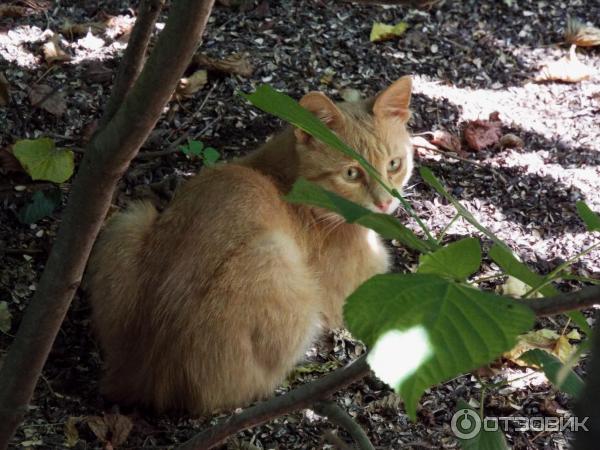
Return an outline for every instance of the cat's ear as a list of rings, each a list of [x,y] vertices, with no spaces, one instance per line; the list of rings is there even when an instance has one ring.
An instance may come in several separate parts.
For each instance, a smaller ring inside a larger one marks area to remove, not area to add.
[[[395,118],[406,122],[410,117],[410,112],[409,108],[412,88],[412,81],[411,77],[407,75],[400,78],[390,86],[379,94],[376,99],[373,108],[374,116],[380,119],[386,119]]]
[[[303,96],[299,103],[303,107],[316,115],[329,129],[336,130],[340,128],[342,124],[343,117],[341,112],[332,100],[330,99],[324,94],[320,92],[313,91]],[[302,143],[306,143],[310,139],[310,135],[297,128],[295,130],[295,135],[298,141]]]

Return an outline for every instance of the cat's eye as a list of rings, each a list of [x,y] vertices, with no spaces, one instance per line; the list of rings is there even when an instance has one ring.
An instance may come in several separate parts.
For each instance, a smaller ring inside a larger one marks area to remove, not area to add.
[[[399,170],[402,164],[402,162],[400,158],[393,158],[395,159],[391,159],[388,163],[387,171],[390,172],[395,172]]]
[[[349,167],[345,169],[344,170],[343,174],[345,179],[349,181],[355,181],[359,179],[361,175],[361,170],[356,167]]]

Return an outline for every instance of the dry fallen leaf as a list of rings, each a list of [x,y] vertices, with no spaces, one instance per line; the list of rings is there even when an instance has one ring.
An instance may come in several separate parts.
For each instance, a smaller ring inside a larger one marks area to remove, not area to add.
[[[578,60],[576,53],[576,45],[572,45],[569,51],[569,55],[558,60],[547,63],[543,66],[538,75],[536,76],[535,81],[541,82],[546,81],[560,81],[574,83],[590,78],[593,73],[592,69]]]
[[[501,128],[502,124],[499,118],[499,114],[495,112],[490,114],[488,120],[478,120],[468,121],[463,131],[463,135],[466,143],[471,150],[478,151],[497,144],[502,136]]]
[[[401,36],[408,28],[408,24],[405,22],[400,22],[394,25],[389,25],[382,23],[375,22],[373,24],[370,36],[370,41],[373,42],[383,41]]]
[[[85,36],[89,32],[100,34],[104,33],[107,25],[101,22],[88,22],[77,24],[79,23],[73,23],[67,20],[65,21],[60,29],[60,33],[66,36],[71,38],[76,37],[80,37]]]
[[[22,166],[17,158],[15,157],[10,148],[0,148],[0,170],[7,172],[26,172]]]
[[[78,46],[90,50],[97,50],[103,47],[106,42],[102,39],[93,35],[90,29],[85,36],[77,41]]]
[[[411,142],[414,148],[423,148],[434,151],[438,150],[438,148],[423,137],[421,136],[415,136],[411,137]]]
[[[254,73],[254,68],[248,59],[247,55],[243,54],[234,54],[222,59],[213,58],[205,54],[199,54],[194,57],[193,62],[197,65],[205,68],[209,71],[239,75],[245,77],[249,77]]]
[[[0,5],[0,17],[21,17],[27,15],[27,8],[25,7],[13,5]]]
[[[459,137],[445,130],[437,130],[433,132],[433,138],[431,141],[431,143],[441,148],[441,149],[459,154],[463,153],[461,143]]]
[[[344,101],[349,102],[356,102],[360,101],[362,97],[361,93],[357,90],[352,88],[344,88],[340,93],[341,96]]]
[[[104,417],[96,416],[89,416],[85,418],[85,420],[89,427],[98,438],[100,440],[105,443],[110,443],[113,447],[117,447],[123,444],[126,440],[133,426],[132,421],[126,416],[118,414],[105,414]]]
[[[53,34],[49,41],[43,45],[43,50],[44,58],[48,64],[55,62],[61,62],[68,61],[72,59],[70,55],[63,50],[60,45],[60,36],[56,34]]]
[[[176,89],[175,94],[176,97],[191,97],[207,83],[207,74],[206,70],[200,70],[195,72],[189,77],[181,79]]]
[[[39,84],[32,87],[29,92],[29,99],[32,105],[43,109],[56,116],[62,116],[66,110],[66,101],[63,93],[54,89],[47,85]]]
[[[596,27],[585,24],[573,18],[568,18],[567,27],[565,31],[565,40],[570,43],[582,47],[587,47],[600,46],[600,29]]]
[[[0,106],[5,106],[9,103],[10,97],[10,86],[7,80],[2,72],[0,72]]]
[[[67,420],[64,427],[65,441],[65,445],[70,448],[75,447],[79,440],[79,434],[76,425],[81,420],[79,417],[75,417],[71,416]]]

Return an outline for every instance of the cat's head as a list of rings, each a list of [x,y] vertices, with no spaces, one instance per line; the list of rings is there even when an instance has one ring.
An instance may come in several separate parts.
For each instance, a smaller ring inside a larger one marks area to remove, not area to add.
[[[406,124],[410,116],[409,106],[412,84],[410,76],[404,76],[373,98],[357,102],[335,103],[321,92],[310,92],[301,99],[300,104],[318,117],[347,144],[370,162],[388,185],[400,191],[410,178],[413,166],[413,151]],[[299,161],[299,171],[298,175],[369,209],[376,212],[391,213],[398,207],[398,200],[391,195],[354,160],[338,151],[327,146],[301,130],[295,129]]]

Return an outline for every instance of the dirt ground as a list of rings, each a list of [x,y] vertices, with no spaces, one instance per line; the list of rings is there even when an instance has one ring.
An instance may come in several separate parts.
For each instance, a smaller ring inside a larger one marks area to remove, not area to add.
[[[576,214],[575,201],[584,200],[593,210],[600,211],[600,49],[578,49],[577,57],[593,71],[591,78],[578,83],[534,82],[543,64],[569,54],[563,33],[569,16],[600,26],[600,4],[595,0],[544,2],[529,0],[446,1],[424,12],[404,7],[361,6],[341,1],[307,0],[256,1],[243,8],[215,7],[200,51],[218,59],[242,52],[255,69],[251,76],[209,73],[206,85],[190,97],[173,100],[121,183],[113,203],[120,208],[133,198],[150,197],[160,202],[169,198],[175,185],[198,170],[201,163],[182,154],[176,146],[190,136],[216,148],[226,160],[248,152],[282,126],[278,121],[253,108],[237,94],[265,82],[296,98],[311,90],[321,90],[339,101],[351,89],[370,96],[404,74],[414,75],[412,132],[416,134],[445,130],[459,137],[468,122],[498,111],[503,133],[516,134],[523,142],[522,148],[492,148],[476,152],[465,149],[460,160],[433,151],[418,149],[418,164],[429,166],[459,200],[483,223],[509,244],[524,261],[543,274],[595,243]],[[52,137],[58,146],[75,149],[77,161],[110,92],[112,77],[125,45],[122,35],[130,27],[136,2],[98,0],[89,2],[57,1],[48,4],[41,1],[6,2],[24,7],[25,14],[0,18],[0,70],[10,85],[10,102],[0,108],[0,149],[10,147],[17,139]],[[107,437],[95,416],[120,412],[104,402],[98,392],[102,358],[89,330],[89,309],[83,293],[77,294],[37,388],[30,413],[14,440],[14,448],[103,448]],[[459,397],[478,405],[482,397],[481,380],[467,374],[427,391],[422,399],[416,423],[410,422],[399,399],[373,376],[338,393],[337,401],[363,426],[377,449],[424,449],[459,448],[449,425]],[[60,209],[34,225],[23,225],[16,214],[34,192],[57,189],[47,182],[34,182],[22,172],[11,172],[5,154],[0,160],[0,301],[6,301],[13,320],[8,332],[0,333],[0,357],[5,353],[39,277],[60,221]],[[525,371],[510,364],[483,375],[486,382],[516,378],[515,382],[487,392],[483,401],[489,416],[568,416],[573,402],[537,376],[520,380]],[[347,435],[310,410],[303,410],[237,435],[223,449],[335,449],[323,436],[330,429],[350,443]],[[172,448],[208,425],[212,418],[202,420],[153,416],[142,411],[120,410],[128,429],[119,448]],[[319,370],[344,364],[364,350],[345,333],[327,337],[308,357],[314,362],[290,381],[292,385],[320,376]],[[455,209],[434,193],[414,174],[406,194],[419,215],[432,230],[439,231],[452,219]],[[78,24],[105,20],[108,15],[117,17],[105,31],[93,30],[92,36],[61,34],[61,46],[71,59],[48,64],[42,45],[68,21]],[[506,436],[513,449],[567,449],[573,436],[566,432],[520,432],[511,429]],[[410,26],[401,38],[376,43],[368,41],[373,21],[393,24],[403,20]],[[599,251],[594,251],[572,266],[575,276],[599,279]],[[395,246],[397,270],[406,270],[416,262],[417,255]],[[451,229],[449,239],[477,232],[460,219]],[[561,317],[538,324],[559,332],[573,328]],[[46,85],[53,104],[33,99],[30,93]],[[563,281],[561,291],[581,287],[578,281]],[[495,268],[487,261],[481,275],[495,274]],[[71,184],[62,183],[63,205]],[[397,215],[415,226],[405,213]]]

